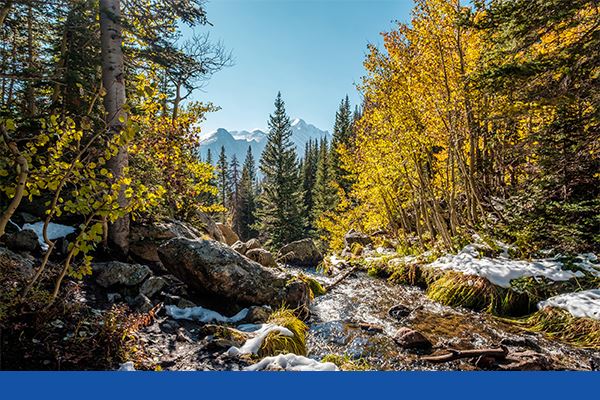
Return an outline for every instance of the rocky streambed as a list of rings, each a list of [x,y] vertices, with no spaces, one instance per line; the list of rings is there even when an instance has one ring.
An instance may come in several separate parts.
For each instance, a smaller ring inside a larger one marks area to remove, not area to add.
[[[349,368],[384,370],[594,370],[600,368],[600,355],[597,351],[581,349],[547,339],[541,335],[520,330],[514,325],[487,314],[459,308],[448,307],[429,300],[421,289],[393,284],[357,271],[327,293],[314,299],[310,307],[309,330],[307,338],[308,356],[316,360],[329,359],[346,360]],[[246,357],[231,357],[226,354],[229,343],[206,334],[206,324],[191,321],[177,320],[164,316],[141,332],[141,340],[145,342],[150,359],[163,369],[182,370],[240,370],[257,361]],[[481,355],[447,362],[431,362],[423,359],[434,354],[448,354],[448,350],[505,349],[508,354],[501,361]],[[290,272],[306,274],[326,284],[332,283],[336,277],[327,277],[313,270],[290,268]]]

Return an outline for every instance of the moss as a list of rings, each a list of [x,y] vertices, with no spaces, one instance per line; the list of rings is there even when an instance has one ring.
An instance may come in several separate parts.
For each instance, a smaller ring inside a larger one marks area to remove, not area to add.
[[[308,329],[307,325],[295,316],[293,311],[285,308],[283,308],[274,312],[269,318],[268,323],[278,325],[286,328],[292,332],[294,336],[284,336],[277,332],[272,332],[268,334],[260,348],[258,354],[261,357],[274,356],[274,355],[291,353],[299,355],[307,355],[306,340],[306,336]]]
[[[520,321],[512,321],[529,331],[542,333],[552,339],[560,340],[573,346],[600,350],[600,321],[589,318],[582,318],[574,317],[566,311],[561,309],[551,307],[547,307]]]
[[[315,298],[316,297],[324,295],[327,292],[320,282],[315,279],[303,274],[298,274],[298,278],[307,284],[310,290],[310,296],[311,300]]]
[[[344,371],[363,371],[374,370],[374,368],[368,362],[368,361],[362,358],[358,359],[353,359],[349,356],[345,354],[344,355],[334,354],[328,354],[321,359],[321,362],[330,362],[334,364],[339,368]]]

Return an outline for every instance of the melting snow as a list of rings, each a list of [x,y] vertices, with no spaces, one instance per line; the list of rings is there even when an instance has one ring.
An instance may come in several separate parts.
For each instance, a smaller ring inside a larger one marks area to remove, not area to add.
[[[511,280],[526,277],[544,277],[553,281],[566,281],[573,278],[581,278],[586,276],[583,272],[563,269],[563,263],[555,258],[529,261],[521,260],[510,260],[507,256],[503,255],[498,258],[480,257],[477,250],[478,244],[469,244],[456,255],[448,255],[441,257],[429,265],[429,267],[460,272],[467,275],[474,275],[486,278],[493,284],[506,288],[510,287]],[[593,257],[586,255],[579,257],[576,265],[596,276],[600,276],[600,270],[591,263]]]
[[[573,293],[562,294],[538,303],[538,309],[542,309],[546,307],[556,307],[567,311],[575,317],[585,317],[600,320],[600,289],[595,289]]]
[[[257,354],[262,344],[270,332],[277,332],[282,335],[292,337],[293,333],[288,329],[284,327],[272,324],[261,324],[257,325],[251,324],[245,324],[238,327],[239,330],[252,333],[253,337],[247,340],[241,348],[233,346],[226,353],[231,356],[236,356],[242,354]]]
[[[116,371],[136,371],[134,367],[134,365],[132,361],[130,361],[120,364],[119,369]]]
[[[330,362],[320,362],[306,357],[293,354],[287,354],[271,357],[266,357],[257,363],[243,369],[249,371],[272,370],[299,371],[337,371],[339,370],[336,365]]]
[[[76,228],[69,226],[53,223],[49,223],[47,229],[47,236],[49,240],[53,240],[64,237],[74,232]],[[44,221],[40,221],[32,224],[28,223],[23,225],[22,230],[29,229],[34,231],[38,237],[38,240],[43,250],[47,249],[46,243],[44,242],[43,233]]]
[[[179,319],[194,320],[206,323],[212,322],[231,323],[235,323],[240,321],[246,317],[249,311],[247,307],[232,317],[226,317],[219,313],[202,307],[180,308],[173,305],[167,305],[166,310],[167,314],[175,319]]]

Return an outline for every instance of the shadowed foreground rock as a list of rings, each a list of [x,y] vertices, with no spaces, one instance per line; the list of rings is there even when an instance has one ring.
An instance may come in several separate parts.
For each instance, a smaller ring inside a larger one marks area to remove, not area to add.
[[[278,273],[250,260],[224,244],[211,240],[191,240],[183,238],[176,238],[170,240],[159,247],[158,254],[164,266],[191,288],[201,293],[219,297],[229,302],[241,305],[269,305],[275,308],[285,304],[291,308],[297,308],[303,311],[308,310],[309,300],[309,291],[306,284],[298,279],[291,276]]]

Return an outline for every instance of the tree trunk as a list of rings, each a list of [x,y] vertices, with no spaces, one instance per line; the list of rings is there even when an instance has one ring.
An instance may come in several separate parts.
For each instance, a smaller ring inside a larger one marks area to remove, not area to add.
[[[105,117],[107,129],[114,135],[119,135],[126,121],[127,115],[123,108],[126,98],[124,76],[124,64],[122,48],[122,28],[120,19],[121,15],[120,0],[100,0],[101,55],[102,59],[102,79],[106,94],[104,98]],[[126,255],[128,251],[129,215],[119,219],[109,226],[109,243]],[[123,175],[123,171],[128,165],[128,155],[126,147],[121,146],[117,155],[108,161],[108,166],[113,175],[115,180],[119,180]],[[126,207],[125,187],[121,187],[118,198],[119,207]]]
[[[14,2],[14,0],[7,0],[5,4],[0,10],[0,27],[3,25],[6,18],[7,17]]]
[[[0,125],[0,130],[1,136],[4,140],[15,160],[17,167],[18,176],[17,181],[17,185],[15,189],[15,193],[8,207],[0,216],[0,237],[4,236],[6,227],[10,219],[19,206],[24,194],[29,172],[27,159],[21,154],[15,142],[10,139],[4,125]]]

